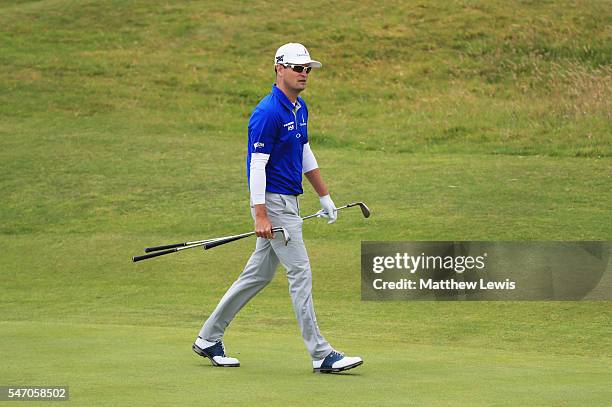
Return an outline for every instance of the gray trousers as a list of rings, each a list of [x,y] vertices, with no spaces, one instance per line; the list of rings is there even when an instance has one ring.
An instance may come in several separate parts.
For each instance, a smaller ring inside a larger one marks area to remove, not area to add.
[[[299,215],[299,204],[296,196],[266,193],[266,207],[268,216],[273,226],[284,226],[289,232],[291,239],[286,247],[280,233],[276,233],[274,239],[257,238],[255,249],[241,274],[221,299],[215,310],[205,322],[199,334],[203,339],[214,342],[222,339],[226,328],[243,306],[272,280],[280,262],[285,268],[294,310],[307,349],[313,360],[323,359],[331,352],[332,348],[319,331],[312,299],[312,276],[309,260],[302,236],[302,220]],[[251,211],[255,217],[254,207]]]

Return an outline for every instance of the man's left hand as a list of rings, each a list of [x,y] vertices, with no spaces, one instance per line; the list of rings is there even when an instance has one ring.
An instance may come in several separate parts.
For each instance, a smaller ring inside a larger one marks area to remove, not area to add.
[[[319,212],[321,217],[329,218],[328,224],[334,223],[337,218],[337,210],[335,205],[329,194],[324,196],[320,197],[320,202],[323,209]]]

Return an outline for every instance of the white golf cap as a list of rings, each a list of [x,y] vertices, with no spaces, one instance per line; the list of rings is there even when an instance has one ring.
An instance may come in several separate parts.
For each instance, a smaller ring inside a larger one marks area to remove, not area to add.
[[[288,43],[283,45],[276,51],[274,64],[288,64],[308,65],[314,68],[321,68],[322,64],[318,61],[312,60],[308,51],[302,44],[296,43]]]

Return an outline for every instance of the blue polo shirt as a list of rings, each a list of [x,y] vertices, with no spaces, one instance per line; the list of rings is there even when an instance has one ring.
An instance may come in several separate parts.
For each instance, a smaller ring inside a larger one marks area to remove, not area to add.
[[[298,195],[303,193],[302,184],[302,169],[303,147],[308,141],[307,125],[308,111],[304,100],[298,97],[295,107],[283,92],[274,85],[270,94],[263,98],[253,111],[248,124],[248,146],[246,162],[247,179],[250,183],[250,170],[251,154],[256,153],[262,153],[270,155],[266,168],[266,191],[269,192],[290,195]]]

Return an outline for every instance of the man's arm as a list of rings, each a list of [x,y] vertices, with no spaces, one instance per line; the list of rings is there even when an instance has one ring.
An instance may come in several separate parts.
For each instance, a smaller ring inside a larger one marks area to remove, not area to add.
[[[248,130],[251,156],[250,175],[250,181],[251,203],[254,207],[255,213],[255,232],[258,237],[273,238],[272,225],[267,215],[265,204],[266,182],[266,166],[275,143],[278,138],[282,124],[279,120],[278,115],[268,108],[261,108],[260,110],[259,105],[253,112],[249,121]]]
[[[320,198],[329,194],[327,187],[322,178],[319,168],[316,168],[304,174],[316,192],[317,192]]]
[[[303,168],[304,174],[319,196],[320,202],[323,209],[324,217],[330,218],[329,219],[328,223],[333,223],[337,218],[337,212],[336,207],[329,194],[328,189],[321,175],[317,162],[311,149],[310,148],[309,143],[305,143],[303,151]]]
[[[316,159],[310,147],[309,143],[305,143],[303,147],[303,157],[302,164],[303,172],[306,177],[320,197],[324,196],[329,194],[328,190],[324,182],[320,173]]]
[[[268,217],[265,202],[266,175],[265,170],[266,165],[269,159],[269,154],[253,153],[251,157],[250,176],[250,185],[251,201],[255,209],[255,223],[254,228],[257,237],[273,238],[272,225]]]

